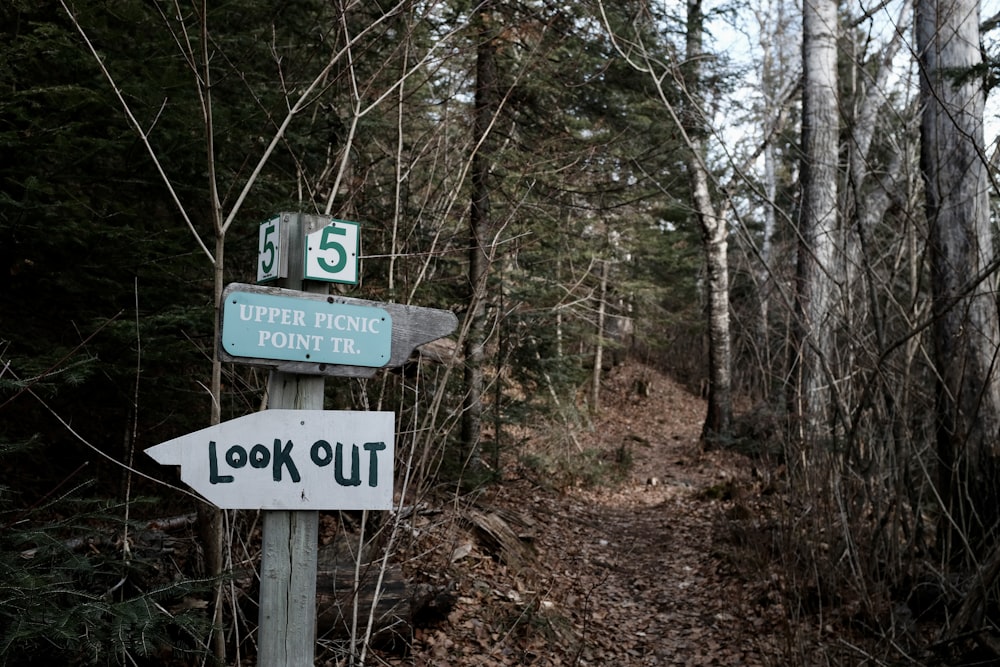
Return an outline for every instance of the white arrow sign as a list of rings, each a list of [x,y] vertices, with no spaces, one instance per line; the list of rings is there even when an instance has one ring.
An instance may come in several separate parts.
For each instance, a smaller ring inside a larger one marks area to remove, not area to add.
[[[144,450],[161,465],[181,465],[181,480],[221,509],[264,509],[281,510],[330,509],[391,509],[393,498],[394,412],[298,410],[273,409],[255,413],[194,432]]]

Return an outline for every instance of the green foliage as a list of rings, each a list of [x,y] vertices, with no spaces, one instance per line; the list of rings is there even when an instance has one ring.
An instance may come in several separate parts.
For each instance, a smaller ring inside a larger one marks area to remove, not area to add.
[[[167,375],[166,366],[198,364],[199,350],[172,334],[168,357],[157,358],[157,346],[145,347],[143,360],[138,359],[139,333],[134,320],[139,319],[149,338],[161,311],[178,306],[191,308],[205,299],[173,278],[193,275],[201,261],[191,251],[190,236],[168,213],[166,197],[150,162],[138,145],[98,68],[81,47],[80,37],[56,3],[31,3],[31,7],[4,6],[0,32],[0,265],[0,354],[9,367],[0,396],[5,411],[16,411],[17,419],[2,419],[1,433],[14,440],[40,433],[49,444],[60,447],[70,468],[78,464],[67,434],[24,387],[58,407],[63,417],[89,439],[122,442],[138,364],[145,364],[147,387]],[[156,59],[155,19],[139,10],[138,3],[120,3],[115,12],[104,11],[94,3],[81,3],[81,17],[111,62],[143,48],[148,59],[135,55],[131,65],[148,90],[172,83]],[[181,328],[192,340],[204,340],[205,310]],[[143,34],[143,40],[109,39],[126,31]],[[151,408],[149,424],[163,423],[163,414]],[[187,402],[185,412],[195,416],[199,412]],[[171,133],[166,122],[157,138]],[[178,382],[160,382],[165,390]]]
[[[646,75],[639,73],[618,58],[593,7],[577,5],[539,10],[546,17],[545,29],[524,19],[506,21],[520,26],[519,41],[502,51],[504,70],[510,79],[511,150],[502,155],[502,202],[524,202],[519,211],[507,214],[515,221],[512,232],[526,235],[508,250],[516,259],[499,288],[507,290],[509,303],[525,305],[511,309],[511,373],[522,374],[538,399],[546,400],[551,385],[561,396],[572,395],[583,379],[599,334],[596,329],[601,261],[611,261],[605,314],[643,320],[639,333],[662,350],[676,337],[690,336],[690,321],[701,321],[695,281],[701,260],[696,228],[689,208],[683,142]],[[633,25],[632,8],[627,5],[606,6],[612,24]],[[656,56],[669,63],[672,48],[668,40],[650,39],[665,50]],[[680,92],[668,80],[663,91],[674,103]],[[684,323],[663,337],[667,320]]]
[[[186,226],[151,159],[75,26],[57,3],[4,3],[0,9],[0,367],[11,364],[0,376],[0,404],[4,404],[0,435],[16,441],[37,434],[64,454],[52,473],[57,478],[90,456],[53,417],[53,411],[111,458],[124,458],[118,444],[134,435],[140,448],[206,425],[211,403],[207,394],[213,338],[212,267]],[[156,3],[87,1],[72,4],[73,11],[148,137],[179,198],[205,243],[214,251],[206,173],[206,134],[196,81],[197,58],[185,51],[184,34],[197,40],[196,14],[162,13]],[[308,29],[323,18],[324,3],[305,0],[212,6],[214,158],[224,207],[231,204],[260,153],[262,138],[270,136],[287,107],[281,81],[294,88],[315,70],[322,35]],[[299,167],[287,152],[279,151],[243,205],[247,231],[234,226],[225,249],[235,279],[249,279],[256,247],[255,223],[290,200]],[[310,141],[314,126],[299,123],[289,130],[287,149],[298,151]],[[19,485],[36,480],[13,473]]]
[[[594,449],[588,449],[581,452],[569,450],[530,453],[522,456],[521,462],[527,469],[532,470],[539,480],[558,489],[583,486],[588,487],[614,485],[627,478],[633,463],[631,451],[627,447],[623,446],[611,452]]]
[[[171,579],[163,554],[132,547],[128,559],[117,549],[98,540],[123,527],[119,517],[123,508],[81,498],[83,489],[77,489],[56,501],[30,510],[12,509],[13,499],[7,490],[0,491],[0,665],[89,665],[162,664],[166,655],[203,654],[198,639],[210,624],[203,612],[182,603],[185,597],[207,592],[206,583]],[[132,526],[134,536],[141,532],[138,526]]]

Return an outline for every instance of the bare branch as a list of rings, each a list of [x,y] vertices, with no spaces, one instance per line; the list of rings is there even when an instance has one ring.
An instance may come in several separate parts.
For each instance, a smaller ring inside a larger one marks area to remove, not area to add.
[[[80,34],[105,77],[109,82],[125,113],[130,125],[134,128],[152,160],[178,210],[202,251],[208,258],[211,264],[215,265],[215,258],[196,230],[192,221],[180,200],[170,180],[162,166],[149,140],[149,133],[144,130],[134,115],[130,106],[122,94],[121,90],[74,13],[70,9],[64,0],[59,0],[60,4],[74,26]]]

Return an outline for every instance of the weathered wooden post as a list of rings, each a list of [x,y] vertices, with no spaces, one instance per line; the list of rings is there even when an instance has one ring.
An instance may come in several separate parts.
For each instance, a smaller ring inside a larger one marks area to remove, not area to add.
[[[261,557],[258,636],[258,663],[259,667],[312,666],[315,655],[316,580],[318,533],[318,510],[264,510],[262,520],[262,553]],[[270,370],[267,388],[267,409],[323,410],[325,380],[323,375],[308,375]],[[278,287],[321,294],[329,292],[329,283],[304,280],[305,237],[300,215],[286,213],[281,215],[283,228],[287,229],[287,274],[278,279]]]
[[[233,283],[224,290],[220,346],[223,360],[270,368],[267,410],[224,422],[149,448],[145,452],[161,464],[181,466],[181,479],[221,509],[263,509],[258,645],[258,664],[262,667],[306,667],[314,663],[318,534],[318,509],[388,510],[393,502],[394,414],[387,411],[323,411],[324,376],[371,377],[378,368],[402,366],[416,347],[450,334],[457,326],[457,317],[449,311],[328,295],[327,282],[358,282],[358,225],[321,216],[285,213],[261,225],[257,281],[279,280],[279,287]]]

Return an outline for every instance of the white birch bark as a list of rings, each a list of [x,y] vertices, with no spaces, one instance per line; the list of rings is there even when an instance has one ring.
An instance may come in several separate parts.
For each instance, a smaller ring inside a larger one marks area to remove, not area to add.
[[[647,74],[655,85],[660,101],[679,131],[688,149],[686,164],[689,174],[693,207],[699,222],[706,262],[708,312],[709,372],[708,407],[701,438],[707,442],[729,436],[732,424],[732,384],[729,300],[727,202],[725,198],[716,206],[710,184],[713,178],[707,163],[707,150],[710,125],[703,106],[701,64],[706,56],[703,47],[704,13],[701,0],[687,0],[686,59],[679,77],[668,64],[655,61],[644,48],[639,37],[626,49],[613,31],[605,13],[603,3],[599,4],[605,26],[616,50],[635,71]],[[679,112],[666,94],[664,83],[672,74],[673,80],[685,93],[685,103]]]
[[[778,184],[776,140],[787,116],[790,93],[798,84],[798,70],[792,71],[794,59],[790,27],[789,4],[784,0],[762,0],[754,12],[759,38],[760,60],[759,71],[761,90],[760,122],[764,138],[763,155],[763,186],[765,198],[763,213],[763,226],[759,252],[759,266],[756,272],[759,305],[758,343],[766,359],[770,359],[770,320],[771,304],[775,291],[774,239],[778,229]],[[799,48],[796,39],[794,50]],[[766,383],[763,387],[766,396]]]
[[[837,8],[835,0],[805,0],[803,7],[803,52],[802,201],[799,225],[799,238],[797,312],[798,322],[796,377],[793,390],[794,409],[804,431],[801,435],[807,440],[824,435],[820,428],[831,418],[830,408],[834,395],[834,335],[838,322],[836,294],[836,250],[838,246],[837,181],[839,123],[837,87]]]
[[[707,413],[702,432],[702,439],[706,442],[729,436],[732,418],[732,389],[728,259],[728,231],[724,206],[716,207],[709,187],[710,177],[706,164],[708,123],[700,93],[702,84],[701,63],[704,57],[703,40],[704,15],[701,0],[688,0],[687,33],[687,74],[685,78],[689,99],[685,116],[690,127],[689,136],[690,157],[687,161],[694,205],[701,229],[707,277],[709,351],[709,387]]]
[[[981,64],[979,33],[979,3],[975,0],[920,0],[917,4],[917,37],[921,68],[921,92],[924,108],[921,125],[921,164],[924,177],[929,228],[934,320],[935,364],[939,379],[936,416],[940,490],[948,517],[943,534],[953,540],[951,556],[959,555],[996,536],[1000,419],[1000,386],[995,368],[1000,332],[997,315],[994,240],[990,223],[984,147],[983,118],[985,99],[981,76],[972,70]]]

